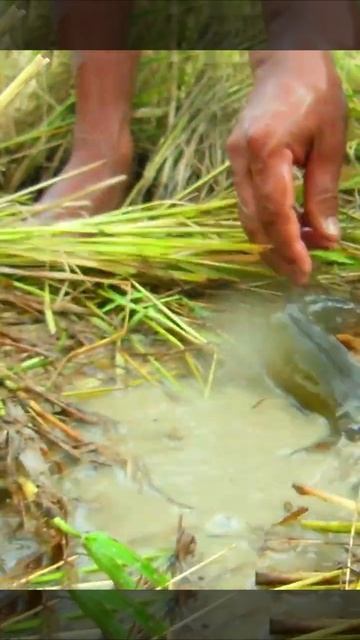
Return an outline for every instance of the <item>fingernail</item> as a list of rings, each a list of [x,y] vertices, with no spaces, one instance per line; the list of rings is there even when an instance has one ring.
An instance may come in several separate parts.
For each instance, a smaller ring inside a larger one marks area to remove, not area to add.
[[[324,228],[327,234],[337,237],[339,236],[340,228],[339,229],[339,224],[336,218],[335,217],[332,217],[325,219],[323,223]]]

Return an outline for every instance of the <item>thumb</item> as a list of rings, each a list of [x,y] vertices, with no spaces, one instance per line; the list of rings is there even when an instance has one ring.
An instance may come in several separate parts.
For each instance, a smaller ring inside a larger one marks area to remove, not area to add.
[[[342,135],[327,131],[325,135],[316,140],[307,162],[304,181],[304,210],[306,223],[322,241],[333,243],[340,239],[340,228],[337,220],[338,200],[338,186],[345,148],[345,140]]]

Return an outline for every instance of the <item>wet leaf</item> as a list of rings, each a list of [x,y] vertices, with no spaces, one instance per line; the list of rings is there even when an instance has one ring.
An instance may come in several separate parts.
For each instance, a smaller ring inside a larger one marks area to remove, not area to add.
[[[290,524],[296,521],[303,515],[309,511],[310,510],[306,507],[299,507],[284,516],[281,520],[276,523],[276,525],[281,525],[281,526]]]
[[[144,559],[134,551],[125,545],[104,533],[100,532],[92,532],[83,536],[83,544],[87,552],[101,570],[107,574],[115,584],[124,588],[136,589],[136,581],[124,570],[124,566],[135,569],[144,577],[148,579],[154,586],[162,587],[166,584],[167,580],[149,561]]]
[[[128,636],[127,630],[117,621],[115,615],[109,605],[109,592],[94,591],[69,590],[69,595],[85,615],[97,625],[107,639],[112,640],[117,640]]]
[[[42,356],[37,356],[35,357],[29,358],[19,365],[18,369],[22,371],[30,371],[34,369],[39,368],[45,367],[52,361],[48,358],[46,358]]]
[[[52,522],[53,526],[57,528],[65,534],[73,537],[80,538],[81,534],[62,519],[60,517],[56,517],[51,520],[53,521]]]
[[[88,554],[96,564],[114,583],[118,587],[126,589],[136,589],[136,580],[130,577],[124,567],[122,556],[119,552],[116,541],[104,534],[97,534],[96,532],[84,535],[83,542],[84,546]]]
[[[355,265],[359,263],[359,260],[346,254],[346,253],[340,250],[312,250],[311,253],[312,256],[320,258],[324,262],[332,264],[347,265]]]
[[[156,637],[160,636],[166,631],[166,625],[152,614],[148,607],[152,602],[156,604],[158,599],[152,596],[151,601],[149,596],[148,601],[139,602],[138,591],[137,594],[125,594],[119,591],[109,591],[106,596],[106,601],[109,606],[116,610],[125,612],[131,614],[131,618],[130,622],[138,624],[145,631]],[[149,591],[146,595],[150,595]]]

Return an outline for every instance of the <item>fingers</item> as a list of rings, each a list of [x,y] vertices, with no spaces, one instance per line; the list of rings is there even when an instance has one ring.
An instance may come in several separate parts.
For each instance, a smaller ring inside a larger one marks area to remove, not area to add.
[[[291,277],[296,283],[301,284],[306,282],[311,271],[311,262],[306,248],[302,240],[299,222],[294,209],[295,200],[292,171],[293,161],[292,154],[285,148],[279,148],[262,157],[250,155],[250,166],[254,191],[256,195],[257,214],[267,238],[273,247],[273,251],[281,260],[284,265],[282,271]]]
[[[244,228],[250,240],[255,243],[261,245],[266,245],[266,237],[257,216],[257,212],[250,171],[248,169],[245,150],[238,139],[234,143],[229,139],[228,146],[228,152],[232,163],[233,173],[233,180],[235,189],[239,202],[239,215]]]
[[[233,170],[235,187],[240,203],[240,217],[248,237],[256,244],[271,245],[272,249],[264,252],[264,259],[274,270],[288,277],[298,285],[306,283],[311,270],[311,261],[306,248],[302,240],[299,223],[293,207],[294,199],[292,172],[292,154],[286,149],[272,149],[269,136],[262,140],[260,136],[254,136],[244,144],[242,135],[238,132],[230,137],[227,148]]]
[[[304,224],[301,228],[301,236],[303,241],[305,245],[308,249],[328,249],[336,247],[336,242],[331,241],[325,238],[317,231],[310,227]]]
[[[304,205],[306,222],[313,231],[314,236],[320,246],[332,246],[339,240],[340,232],[337,220],[338,198],[338,186],[345,149],[346,135],[346,126],[345,119],[338,118],[336,122],[329,122],[316,136],[312,150],[308,158],[304,180]]]

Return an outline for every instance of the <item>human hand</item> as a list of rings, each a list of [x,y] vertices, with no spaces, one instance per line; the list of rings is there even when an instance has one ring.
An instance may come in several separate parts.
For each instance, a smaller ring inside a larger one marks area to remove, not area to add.
[[[240,219],[249,238],[254,243],[271,246],[263,255],[266,262],[275,270],[300,285],[307,283],[312,267],[308,247],[330,248],[336,245],[340,235],[337,220],[337,190],[346,143],[346,104],[341,85],[329,52],[321,51],[263,51],[250,54],[254,77],[254,86],[246,106],[228,141],[227,148],[234,176],[234,184],[240,203]],[[294,208],[295,201],[293,179],[293,166],[304,168],[304,215],[299,219]]]

